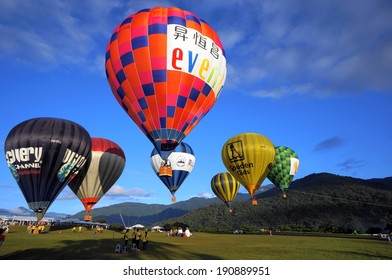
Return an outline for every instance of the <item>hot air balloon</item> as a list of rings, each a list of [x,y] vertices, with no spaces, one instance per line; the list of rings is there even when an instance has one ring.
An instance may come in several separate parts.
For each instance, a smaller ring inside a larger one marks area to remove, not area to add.
[[[167,160],[171,163],[173,175],[171,176],[159,176],[159,172],[160,168],[166,161],[162,159],[157,150],[154,148],[151,154],[150,162],[153,169],[160,179],[169,190],[172,195],[172,202],[176,202],[175,193],[180,187],[184,181],[192,171],[195,163],[195,157],[192,149],[189,145],[184,142],[182,142],[172,151]]]
[[[221,93],[226,77],[226,61],[224,49],[216,32],[204,21],[191,12],[174,7],[156,7],[149,9],[145,9],[130,15],[115,28],[106,50],[106,75],[112,91],[116,99],[129,116],[152,143],[165,162],[173,149],[179,144],[210,110]],[[160,170],[160,176],[171,176],[169,165],[165,163]]]
[[[92,143],[91,152],[91,162],[89,166],[82,169],[80,173],[68,184],[71,189],[81,201],[85,207],[86,213],[84,219],[86,221],[91,221],[92,219],[91,210],[115,183],[121,175],[125,166],[125,156],[123,151],[119,145],[110,140],[103,138],[91,138]]]
[[[231,203],[234,200],[238,193],[240,187],[240,183],[228,172],[217,173],[212,179],[211,182],[211,188],[215,195],[219,198],[226,204],[229,209],[229,212],[232,212]]]
[[[257,201],[254,197],[255,192],[259,189],[260,186],[269,173],[274,161],[275,151],[273,144],[267,137],[257,133],[243,133],[232,137],[224,143],[221,153],[223,163],[227,169],[248,191],[252,199],[252,204],[257,206]]]
[[[50,206],[63,189],[74,177],[88,161],[91,155],[91,139],[89,134],[83,127],[76,123],[68,120],[53,118],[34,118],[23,122],[12,128],[7,137],[5,143],[5,155],[7,163],[25,198],[30,209],[34,211],[37,217],[37,222],[41,221]]]
[[[299,160],[296,152],[289,148],[284,146],[276,146],[275,149],[276,154],[273,166],[270,172],[267,177],[271,182],[283,192],[282,197],[287,198],[286,190],[287,190],[289,186],[293,179],[293,178],[297,171],[299,166]]]

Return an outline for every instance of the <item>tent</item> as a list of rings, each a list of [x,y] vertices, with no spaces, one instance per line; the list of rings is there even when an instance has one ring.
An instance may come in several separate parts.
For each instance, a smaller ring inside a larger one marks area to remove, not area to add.
[[[145,226],[140,224],[136,224],[131,227],[132,229],[139,228],[144,228]]]
[[[159,232],[162,231],[163,227],[159,226],[155,226],[151,228],[151,231],[155,231]]]

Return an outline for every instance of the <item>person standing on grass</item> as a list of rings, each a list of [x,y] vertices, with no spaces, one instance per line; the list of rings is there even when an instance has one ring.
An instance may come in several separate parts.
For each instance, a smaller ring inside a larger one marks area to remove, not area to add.
[[[124,241],[124,246],[126,247],[128,244],[129,236],[128,235],[128,231],[129,231],[127,228],[126,230],[123,237]]]
[[[0,248],[1,246],[5,240],[5,235],[3,235],[4,229],[2,228],[0,228]]]
[[[145,250],[147,248],[148,240],[148,232],[149,231],[145,230],[145,233],[142,238],[142,250]]]
[[[133,244],[137,245],[136,240],[136,228],[133,228],[132,237],[132,244]]]
[[[141,246],[142,236],[141,231],[140,233],[139,228],[137,228],[136,233],[136,241],[137,249],[140,250]]]

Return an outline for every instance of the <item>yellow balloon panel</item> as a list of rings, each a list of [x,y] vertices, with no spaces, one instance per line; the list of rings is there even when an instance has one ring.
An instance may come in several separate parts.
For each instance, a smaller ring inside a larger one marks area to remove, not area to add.
[[[275,149],[273,143],[266,137],[260,134],[248,132],[250,133],[245,133],[234,136],[227,140],[223,146],[221,153],[223,163],[227,169],[248,191],[252,198],[253,198],[255,192],[260,186],[268,174],[274,162],[275,154]]]

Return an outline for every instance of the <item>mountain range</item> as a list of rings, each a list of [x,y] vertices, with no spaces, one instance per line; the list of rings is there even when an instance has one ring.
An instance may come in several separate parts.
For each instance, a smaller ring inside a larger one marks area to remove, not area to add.
[[[249,201],[240,201],[232,204],[234,211],[230,214],[221,204],[197,209],[175,219],[167,220],[167,224],[184,223],[194,229],[216,231],[229,231],[240,228],[247,228],[252,231],[262,228],[277,228],[293,230],[308,231],[351,232],[364,232],[376,228],[382,229],[387,228],[392,228],[392,177],[377,179],[362,179],[325,173],[310,174],[302,179],[294,180],[288,190],[288,198],[283,200],[280,190],[275,188],[257,195],[258,205],[253,207]]]
[[[169,205],[159,204],[149,204],[129,202],[122,203],[104,207],[93,209],[93,219],[102,219],[111,224],[118,224],[122,225],[124,220],[125,226],[131,226],[135,224],[142,224],[146,226],[163,222],[165,220],[182,216],[194,210],[205,207],[212,204],[218,203],[221,201],[217,198],[206,198],[194,197],[188,200],[177,202]],[[249,199],[249,195],[239,193],[236,198],[236,201],[243,201]],[[72,218],[83,219],[85,212],[82,211],[72,216]],[[262,192],[270,189],[274,186],[270,185],[263,188]]]
[[[232,205],[234,210],[232,213],[228,212],[226,205],[217,198],[192,198],[188,200],[167,205],[159,204],[149,204],[129,202],[93,209],[93,218],[103,220],[111,224],[116,224],[130,226],[139,223],[145,226],[180,223],[187,224],[194,230],[204,230],[221,231],[247,227],[274,227],[286,225],[310,228],[330,227],[351,228],[363,231],[370,227],[384,227],[388,224],[392,224],[392,177],[368,179],[363,179],[326,173],[316,173],[293,181],[290,186],[287,199],[282,198],[280,190],[271,185],[265,186],[256,195],[258,206],[251,205],[249,194],[239,193]],[[71,216],[66,214],[54,213],[46,213],[48,217]],[[84,219],[84,210],[70,217],[73,218]],[[0,215],[6,210],[0,209]],[[18,210],[24,210],[21,206]],[[27,213],[32,211],[25,209]]]
[[[0,208],[0,216],[35,216],[34,212],[24,207],[17,207],[19,208],[8,210],[10,209],[4,209]],[[45,217],[56,218],[60,218],[69,217],[70,215],[65,213],[47,212],[45,215]]]
[[[271,185],[263,187],[264,188],[255,195],[259,202],[257,206],[251,205],[249,194],[238,194],[233,204],[234,213],[229,213],[225,204],[217,198],[208,199],[204,198],[196,198],[167,205],[134,203],[130,202],[94,209],[93,218],[105,219],[109,223],[122,224],[121,215],[127,227],[137,223],[146,225],[184,223],[197,230],[229,230],[236,228],[257,226],[258,227],[275,227],[281,225],[286,225],[310,228],[331,227],[352,228],[364,231],[370,227],[383,227],[387,224],[392,224],[392,177],[369,179],[363,179],[326,173],[316,173],[293,181],[290,186],[287,199],[282,198],[280,190]],[[80,212],[73,216],[82,219],[85,212]]]

